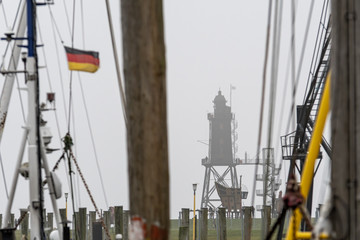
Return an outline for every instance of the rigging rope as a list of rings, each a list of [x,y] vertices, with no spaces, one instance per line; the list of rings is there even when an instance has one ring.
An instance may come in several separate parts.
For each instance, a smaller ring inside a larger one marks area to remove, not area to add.
[[[89,130],[93,150],[98,173],[100,180],[102,188],[102,190],[105,202],[107,208],[109,208],[109,206],[106,192],[102,174],[98,158],[98,154],[97,153],[96,148],[93,131],[92,130],[92,126],[90,120],[88,108],[86,103],[84,90],[80,73],[78,71],[78,76],[81,93],[83,103]],[[83,47],[85,50],[85,30],[83,5],[83,1],[82,0],[80,1],[81,5],[81,11],[82,37]]]
[[[86,114],[87,122],[89,127],[89,131],[93,148],[95,158],[97,166],[98,173],[99,175],[103,193],[105,199],[106,207],[109,208],[107,197],[105,190],[103,179],[101,171],[97,153],[96,149],[95,144],[94,136],[92,131],[91,124],[89,116],[88,109],[86,104],[84,92],[81,78],[79,78],[79,82],[81,90],[82,100],[83,100],[84,108]]]
[[[106,234],[109,240],[110,238],[111,240],[110,236],[109,231],[103,220],[103,219],[96,204],[92,194],[87,184],[83,175],[76,159],[70,147],[69,151],[70,155],[73,160],[79,174],[84,185],[92,203],[97,214],[101,221],[102,225],[105,230]]]
[[[295,10],[295,0],[292,0],[291,3],[291,77],[292,81],[291,81],[293,85],[291,86],[295,87],[295,76],[296,72],[295,67],[295,58],[296,60],[295,53]],[[292,102],[295,102],[296,94],[296,90],[292,95]],[[294,121],[291,121],[292,125],[293,130],[294,129],[295,123]],[[294,116],[293,111],[294,113],[294,109],[291,109],[291,113],[293,117]],[[294,117],[291,118],[294,119]]]
[[[269,45],[270,33],[271,26],[272,0],[270,0],[269,3],[268,9],[267,28],[265,51],[264,65],[263,72],[262,90],[261,97],[260,116],[259,120],[258,139],[257,143],[256,160],[254,177],[255,181],[254,181],[252,194],[251,199],[251,206],[254,206],[255,195],[256,189],[256,177],[258,169],[261,140],[262,134],[262,124],[263,120],[264,104],[265,95],[266,81],[267,59],[268,60]]]
[[[5,175],[5,172],[1,155],[1,152],[0,155],[0,162],[3,178],[4,185],[6,194],[7,195],[7,199],[9,199],[9,195],[8,190],[7,183]],[[23,118],[25,123],[25,115],[24,110],[23,103],[20,91],[18,79],[17,75],[15,74],[16,81],[18,89],[19,96],[21,107]],[[13,57],[13,47],[11,44],[11,42],[8,42],[6,46],[4,55],[3,56],[3,61],[1,64],[0,68],[3,68],[5,61],[4,63],[5,56],[10,46],[12,58]],[[17,10],[13,24],[12,28],[13,30],[18,19],[19,13],[22,5],[20,0],[18,5]],[[7,22],[5,13],[4,6],[1,0],[0,1],[0,3],[4,12],[4,16],[6,23],[7,28],[9,26]],[[16,65],[15,62],[14,63],[13,61],[14,66]],[[14,58],[11,59],[14,61]]]
[[[127,117],[126,104],[126,100],[122,83],[118,58],[115,40],[112,22],[110,7],[109,1],[107,0],[105,0],[106,4],[107,13],[109,26],[110,30],[111,39],[112,43],[113,53],[115,63],[116,71],[118,82],[121,99],[122,108],[123,112],[124,119],[126,128],[127,128]]]
[[[10,28],[9,24],[8,26],[7,16],[6,18],[6,13],[3,2],[1,1],[3,0],[0,0],[0,5],[1,5],[4,17],[5,24],[7,28]]]

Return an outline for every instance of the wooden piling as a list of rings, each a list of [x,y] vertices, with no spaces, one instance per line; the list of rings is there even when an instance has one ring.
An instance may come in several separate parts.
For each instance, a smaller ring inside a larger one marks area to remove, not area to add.
[[[131,211],[128,210],[124,211],[123,220],[123,240],[128,240],[128,236],[129,224],[129,216],[130,212]]]
[[[89,235],[88,239],[91,240],[93,239],[93,223],[96,222],[96,212],[94,211],[89,211]]]
[[[77,223],[79,227],[79,239],[82,240],[86,240],[87,224],[87,209],[85,208],[79,208],[78,217],[78,221]]]
[[[47,229],[48,227],[51,232],[53,229],[53,213],[49,212],[48,214],[47,212]]]
[[[265,228],[264,230],[265,236],[266,236],[270,229],[271,221],[271,206],[265,206],[264,210],[263,211],[263,215],[265,222],[265,226],[264,224]]]
[[[208,209],[206,208],[202,208],[200,212],[200,224],[199,239],[202,240],[207,240],[208,236]]]
[[[218,218],[218,223],[217,234],[218,238],[217,239],[221,240],[225,240],[227,239],[226,230],[226,209],[224,208],[220,208],[219,207],[217,216]]]
[[[124,235],[123,234],[123,207],[121,206],[115,206],[115,235],[118,234]]]
[[[189,240],[189,227],[181,226],[180,225],[179,232],[179,240]]]
[[[2,225],[2,214],[0,214],[0,228]]]
[[[96,221],[92,223],[92,240],[102,240],[103,238],[103,236],[102,231],[103,233],[101,222],[96,222]]]
[[[12,212],[11,214],[10,223],[10,227],[15,227],[15,216]]]
[[[59,209],[61,220],[62,223],[67,221],[66,216],[66,209]]]
[[[169,236],[170,217],[169,212],[169,183],[167,129],[166,63],[164,37],[163,0],[122,0],[121,5],[121,13],[124,77],[125,82],[127,127],[128,170],[131,217],[137,216],[146,221],[146,229],[144,238],[151,239],[167,240]]]
[[[110,233],[110,212],[108,211],[104,211],[103,214],[104,221],[105,225],[109,231]],[[106,234],[106,230],[104,228],[103,230],[103,239],[108,239]],[[111,240],[110,238],[109,240]]]
[[[23,235],[27,237],[28,237],[29,220],[29,214],[27,213],[28,211],[27,209],[23,209],[21,210],[20,211],[20,216],[23,216],[26,212],[26,214],[22,221],[20,226],[21,228],[21,236],[23,236]]]
[[[180,225],[180,229],[181,227],[185,228],[181,231],[185,231],[187,232],[186,234],[186,238],[184,239],[188,240],[189,238],[189,209],[187,208],[182,208],[182,216]],[[183,234],[185,234],[184,232]]]
[[[252,221],[253,211],[253,207],[243,207],[244,225],[244,239],[242,240],[250,240],[251,238]]]

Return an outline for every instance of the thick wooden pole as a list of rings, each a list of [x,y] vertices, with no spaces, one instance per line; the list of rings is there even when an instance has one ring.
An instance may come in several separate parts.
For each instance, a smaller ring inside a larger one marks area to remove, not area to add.
[[[130,204],[130,210],[132,226],[138,226],[145,225],[144,237],[152,239],[168,239],[169,219],[169,184],[168,161],[167,128],[166,93],[166,65],[164,40],[163,11],[162,0],[122,0],[121,5],[121,11],[123,46],[124,69],[127,116],[127,134]],[[143,229],[138,227],[137,231]]]
[[[360,63],[360,26],[359,22],[360,6],[359,1],[343,0],[345,1],[332,1],[332,24],[333,28],[332,37],[332,68],[331,91],[332,123],[331,130],[333,150],[332,155],[332,169],[331,180],[332,198],[333,206],[331,218],[333,229],[336,234],[335,239],[349,239],[351,240],[360,239],[360,183],[360,146]]]

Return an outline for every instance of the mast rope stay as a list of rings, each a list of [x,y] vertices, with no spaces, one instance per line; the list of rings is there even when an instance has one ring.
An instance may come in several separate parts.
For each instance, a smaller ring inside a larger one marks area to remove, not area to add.
[[[62,156],[67,155],[69,156],[69,162],[71,158],[72,159],[80,176],[81,179],[88,194],[95,210],[97,214],[101,221],[102,225],[105,230],[108,239],[112,239],[110,237],[109,231],[103,220],[103,219],[97,206],[92,193],[91,192],[85,179],[80,168],[75,156],[72,150],[73,141],[69,133],[68,132],[64,138],[63,137],[64,147],[64,151]],[[63,159],[62,157],[57,161],[59,162]]]

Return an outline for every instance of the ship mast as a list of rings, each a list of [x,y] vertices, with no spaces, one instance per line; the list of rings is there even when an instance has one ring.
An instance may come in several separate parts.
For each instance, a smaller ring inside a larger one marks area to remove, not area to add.
[[[56,201],[61,195],[60,191],[55,191],[54,186],[53,173],[50,172],[47,162],[46,152],[40,131],[40,117],[41,119],[39,100],[39,83],[36,44],[36,2],[32,0],[27,0],[24,5],[16,36],[14,38],[11,33],[6,35],[6,40],[10,41],[13,40],[19,42],[23,40],[27,40],[27,57],[22,57],[25,64],[25,71],[16,71],[17,65],[19,58],[20,50],[17,46],[13,51],[14,55],[10,60],[9,69],[6,71],[1,70],[1,74],[7,74],[6,80],[1,97],[0,108],[2,127],[4,125],[13,85],[14,74],[24,72],[28,96],[28,115],[14,174],[4,219],[2,226],[2,230],[8,230],[8,223],[18,180],[20,173],[20,169],[27,139],[28,147],[28,165],[27,174],[29,178],[29,205],[31,232],[31,239],[45,239],[43,212],[43,191],[42,168],[44,169],[46,181],[48,185],[56,222],[58,228],[59,238],[62,239],[62,227],[60,223],[60,216]],[[24,39],[25,23],[25,15],[27,22],[27,37]],[[1,135],[3,129],[0,129],[0,141]],[[9,229],[13,231],[16,229]]]
[[[30,205],[31,239],[44,239],[43,213],[43,197],[41,172],[40,141],[40,133],[39,124],[40,120],[39,97],[39,81],[37,65],[36,36],[36,25],[35,21],[36,17],[36,6],[34,0],[27,0],[27,13],[28,55],[26,61],[26,67],[27,71],[26,76],[26,81],[28,89],[28,109],[27,128],[29,129],[28,138],[28,148],[30,192]]]

